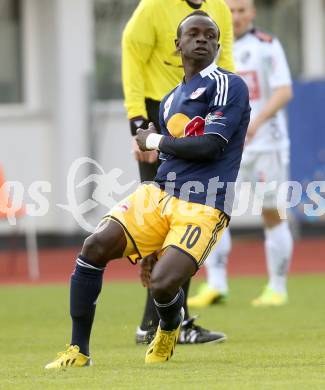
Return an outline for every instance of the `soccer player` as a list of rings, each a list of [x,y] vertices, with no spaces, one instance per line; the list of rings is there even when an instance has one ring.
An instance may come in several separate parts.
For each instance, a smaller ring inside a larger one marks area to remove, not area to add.
[[[108,261],[128,255],[131,260],[142,258],[142,282],[150,288],[160,320],[156,334],[146,353],[145,363],[165,362],[172,357],[183,319],[184,292],[181,287],[201,266],[212,247],[219,239],[228,223],[231,206],[233,185],[227,185],[236,181],[250,113],[248,89],[240,77],[217,67],[214,62],[218,52],[220,32],[216,24],[206,13],[196,11],[182,21],[177,30],[176,47],[182,58],[185,74],[184,80],[162,100],[160,107],[160,123],[162,134],[157,134],[154,125],[150,124],[148,130],[139,129],[136,138],[140,150],[159,150],[163,161],[158,170],[154,183],[141,185],[136,191],[112,209],[99,226],[96,232],[86,239],[71,279],[70,308],[73,325],[70,347],[45,367],[49,369],[71,366],[85,366],[90,364],[89,341],[96,305],[101,288],[104,269]],[[155,263],[150,254],[156,252],[159,260]]]
[[[256,195],[263,200],[262,218],[264,226],[265,240],[264,244],[269,280],[268,284],[261,295],[252,301],[253,306],[259,307],[270,306],[280,306],[286,304],[288,300],[286,281],[293,248],[293,241],[287,221],[280,218],[278,206],[281,207],[278,191],[280,184],[287,180],[289,144],[285,114],[283,109],[292,97],[291,79],[289,69],[284,51],[278,39],[271,35],[257,29],[252,25],[256,14],[253,0],[226,0],[232,12],[235,38],[234,53],[237,71],[245,80],[249,88],[252,111],[243,158],[238,181],[263,182],[267,185],[275,181],[276,186],[264,195],[257,191]],[[218,247],[210,255],[205,264],[207,272],[208,284],[201,287],[197,295],[190,298],[188,302],[190,307],[203,307],[226,298],[228,293],[228,288],[226,270],[228,257],[231,247],[230,233],[226,231]]]
[[[123,32],[122,47],[122,77],[125,100],[125,104],[130,122],[131,133],[135,137],[137,128],[141,127],[147,127],[149,122],[153,122],[159,134],[160,133],[159,118],[159,104],[163,97],[172,89],[181,82],[184,72],[180,57],[175,51],[174,40],[174,33],[180,21],[195,9],[206,11],[218,25],[221,33],[220,42],[221,47],[217,61],[219,66],[229,71],[234,71],[234,64],[232,51],[233,37],[231,14],[229,8],[223,0],[141,0]],[[180,343],[192,343],[217,342],[225,340],[225,335],[220,332],[212,332],[194,324],[194,317],[190,318],[185,298],[185,318],[179,339]],[[136,332],[136,343],[149,343],[153,337],[158,325],[159,319],[153,300],[148,289],[145,308],[141,323]],[[158,165],[156,151],[141,152],[134,138],[133,145],[133,153],[139,165],[141,182],[154,180]],[[190,281],[189,280],[182,286],[187,299]]]

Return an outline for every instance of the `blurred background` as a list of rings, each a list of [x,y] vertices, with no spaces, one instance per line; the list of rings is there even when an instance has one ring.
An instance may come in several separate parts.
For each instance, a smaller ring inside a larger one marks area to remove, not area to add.
[[[6,255],[15,247],[22,245],[27,231],[27,241],[32,259],[37,253],[37,247],[57,247],[81,244],[83,235],[87,234],[70,212],[56,205],[67,205],[67,177],[72,163],[81,156],[88,156],[96,160],[106,173],[115,168],[121,169],[120,183],[128,183],[138,179],[138,169],[131,153],[131,138],[123,102],[120,67],[121,55],[120,43],[122,30],[137,4],[138,0],[0,0],[0,167],[6,181],[22,183],[24,206],[37,208],[32,223],[22,224],[22,231],[11,225],[5,215],[0,218],[0,246]],[[289,106],[288,112],[291,141],[291,179],[299,181],[305,187],[312,180],[325,180],[325,34],[325,0],[256,0],[258,12],[257,26],[278,36],[286,51],[293,76],[295,97]],[[295,208],[291,218],[297,236],[322,235],[325,231],[325,205],[323,201],[324,214],[318,217],[306,217],[301,206]],[[233,226],[236,234],[254,234],[260,226],[260,219],[247,215],[233,219]],[[98,200],[84,217],[90,224],[94,224],[107,208]],[[33,183],[39,181],[48,182],[41,192],[43,201],[49,203],[45,214],[38,210],[40,197],[33,196]],[[91,172],[104,173],[92,163],[80,165],[75,178],[77,184]],[[75,197],[80,204],[93,195],[94,184],[75,188]],[[0,263],[0,272],[5,275],[8,270]],[[34,277],[39,274],[34,267]],[[34,238],[37,231],[37,244]]]

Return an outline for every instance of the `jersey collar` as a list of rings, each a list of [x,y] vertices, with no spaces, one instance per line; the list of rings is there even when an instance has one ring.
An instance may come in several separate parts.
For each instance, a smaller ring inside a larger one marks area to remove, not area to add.
[[[214,62],[212,63],[207,67],[200,72],[201,77],[203,78],[207,76],[207,75],[212,73],[214,71],[218,69],[217,65]]]
[[[182,85],[186,85],[185,86],[192,82],[193,80],[197,80],[199,78],[203,78],[210,74],[214,71],[218,69],[217,65],[215,63],[211,63],[211,64],[198,73],[193,77],[192,77],[190,81],[188,82],[185,81],[185,77],[184,75]]]

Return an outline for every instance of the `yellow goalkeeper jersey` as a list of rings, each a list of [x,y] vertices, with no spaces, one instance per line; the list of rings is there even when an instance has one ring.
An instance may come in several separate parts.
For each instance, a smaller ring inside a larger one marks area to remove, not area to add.
[[[125,100],[128,118],[139,116],[147,117],[144,98],[149,98],[159,101],[180,82],[184,74],[180,56],[175,54],[175,43],[177,27],[180,21],[195,10],[184,0],[141,0],[124,30],[122,40],[122,77]],[[218,60],[218,65],[226,70],[235,71],[232,51],[233,39],[232,18],[231,13],[224,0],[207,0],[201,4],[200,10],[205,11],[217,24],[220,30],[220,54]]]

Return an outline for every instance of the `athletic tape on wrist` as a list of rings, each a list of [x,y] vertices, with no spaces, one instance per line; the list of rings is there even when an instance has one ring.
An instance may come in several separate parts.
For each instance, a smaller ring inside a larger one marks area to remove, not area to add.
[[[159,134],[150,133],[146,140],[146,148],[152,150],[159,150],[159,145],[161,140],[163,136]]]

